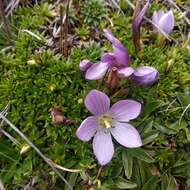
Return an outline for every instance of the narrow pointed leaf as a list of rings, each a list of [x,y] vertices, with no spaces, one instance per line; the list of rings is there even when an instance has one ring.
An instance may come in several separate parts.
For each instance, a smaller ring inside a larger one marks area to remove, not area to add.
[[[134,149],[130,149],[126,150],[129,152],[127,153],[131,155],[131,156],[143,161],[149,163],[153,163],[155,161],[153,157],[148,153],[149,152],[141,148],[132,148]]]
[[[137,184],[135,183],[120,177],[119,177],[116,182],[115,182],[117,187],[120,189],[133,189],[137,187]]]
[[[122,159],[125,173],[126,176],[129,180],[131,178],[133,169],[133,158],[124,151],[123,151],[122,155]]]
[[[157,184],[158,179],[156,178],[158,177],[154,176],[150,178],[144,185],[141,189],[142,190],[156,190]]]

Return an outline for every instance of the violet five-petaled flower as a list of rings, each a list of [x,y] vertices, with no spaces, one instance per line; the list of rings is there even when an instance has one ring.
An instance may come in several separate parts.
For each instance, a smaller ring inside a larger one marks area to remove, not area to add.
[[[126,76],[130,76],[133,72],[134,71],[132,67],[129,67],[129,57],[128,52],[127,50],[119,40],[115,37],[114,36],[110,30],[106,29],[104,29],[104,34],[107,39],[112,43],[113,51],[114,52],[108,53],[104,53],[101,57],[101,58],[100,62],[93,64],[86,72],[85,78],[89,80],[95,80],[100,79],[105,75],[108,70],[108,72],[112,69],[117,70],[117,72],[118,76],[122,77]]]
[[[171,33],[174,27],[174,21],[175,23],[174,18],[173,11],[171,10],[165,13],[164,12],[163,10],[159,10],[158,12],[156,11],[154,11],[152,18],[153,23],[157,26],[157,27],[158,28],[154,27],[156,31],[160,28],[161,29],[167,34]]]
[[[148,66],[143,66],[136,68],[132,75],[131,74],[131,79],[136,83],[143,86],[149,86],[153,84],[157,81],[159,77],[159,73],[155,68]]]
[[[94,115],[88,117],[83,121],[78,129],[77,128],[76,134],[79,139],[83,141],[89,141],[94,135],[93,142],[93,151],[95,155],[98,160],[100,165],[105,165],[112,159],[114,152],[114,147],[111,136],[112,135],[118,143],[124,146],[129,148],[133,148],[140,147],[142,144],[141,138],[137,129],[127,122],[131,121],[130,120],[134,119],[140,114],[141,108],[141,104],[136,101],[127,99],[125,100],[121,100],[112,105],[110,109],[110,100],[108,96],[104,93],[100,91],[96,90],[91,90],[88,94],[85,99],[85,107]]]

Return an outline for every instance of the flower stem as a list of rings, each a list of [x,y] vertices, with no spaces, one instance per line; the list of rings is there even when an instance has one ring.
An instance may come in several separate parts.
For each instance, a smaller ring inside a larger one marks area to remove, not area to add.
[[[165,37],[160,33],[158,33],[157,38],[157,47],[163,47],[165,43]]]
[[[97,174],[96,179],[97,181],[101,176],[103,168],[103,166],[100,166],[100,167]]]

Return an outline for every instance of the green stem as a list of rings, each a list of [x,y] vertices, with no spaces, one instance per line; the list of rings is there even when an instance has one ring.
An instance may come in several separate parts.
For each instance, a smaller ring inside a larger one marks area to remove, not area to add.
[[[158,33],[157,38],[157,47],[163,47],[165,43],[165,37],[160,33]]]

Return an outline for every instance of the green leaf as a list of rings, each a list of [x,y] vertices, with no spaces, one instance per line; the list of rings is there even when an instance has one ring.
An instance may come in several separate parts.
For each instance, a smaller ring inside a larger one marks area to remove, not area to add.
[[[143,136],[142,134],[142,140],[143,138],[142,142],[143,140],[143,145],[145,145],[151,142],[157,138],[159,134],[158,132],[152,130],[152,131],[149,132],[144,134]]]
[[[137,184],[135,183],[120,177],[116,180],[116,182],[115,183],[118,188],[121,189],[132,189],[137,187]]]
[[[17,171],[17,166],[18,168],[17,164],[19,164],[17,162],[13,162],[13,163],[9,165],[5,168],[3,169],[6,169],[2,172],[1,170],[0,175],[0,177],[4,183],[8,183],[7,184],[11,181],[12,181],[12,179],[16,173]]]
[[[141,175],[140,170],[139,163],[136,158],[133,160],[133,177],[135,182],[136,182],[138,187],[142,186],[141,185]]]
[[[101,186],[101,190],[116,190],[117,187],[116,186],[114,183],[105,183]]]
[[[176,164],[172,167],[172,171],[171,169],[173,175],[178,176],[184,175],[187,174],[188,176],[187,172],[189,171],[190,165],[190,161],[189,160],[187,161],[182,161],[176,162]]]
[[[111,174],[112,177],[115,178],[119,176],[120,176],[121,172],[122,172],[123,166],[122,162],[118,162],[117,164],[113,166]]]
[[[186,136],[188,141],[190,142],[190,128],[185,128]]]
[[[141,184],[145,184],[147,180],[149,180],[151,176],[149,168],[149,164],[148,164],[145,162],[139,161],[141,160],[137,160],[138,165],[139,169],[140,176],[141,180]]]
[[[162,190],[178,190],[177,184],[175,178],[172,176],[170,175],[169,177],[166,173],[163,177],[162,181],[161,182],[161,186]]]
[[[157,185],[157,177],[156,176],[152,176],[144,185],[141,189],[142,190],[155,190]]]
[[[176,130],[166,127],[157,123],[155,123],[154,126],[155,128],[163,133],[167,134],[168,135],[176,134],[178,132]]]
[[[78,176],[78,173],[70,173],[67,178],[69,184],[73,187],[74,187]],[[65,190],[69,190],[68,186],[66,184],[65,186]]]
[[[153,100],[148,102],[147,103],[144,108],[143,111],[145,114],[149,114],[156,110],[158,108],[163,106],[163,103],[161,101],[157,101]]]
[[[186,106],[190,104],[190,93],[177,93],[177,96],[178,100],[182,106]]]
[[[172,176],[170,176],[168,182],[168,184],[166,190],[178,190],[177,183],[174,177]]]
[[[126,150],[128,151],[128,155],[129,153],[132,157],[136,157],[138,159],[148,163],[153,163],[155,161],[153,157],[148,153],[149,152],[141,148],[133,148],[135,149],[130,149]]]
[[[130,179],[132,175],[133,165],[133,159],[129,154],[128,155],[126,151],[123,151],[122,154],[122,159],[124,168],[125,174],[128,179]]]
[[[10,143],[7,141],[2,139],[1,141],[0,139],[0,160],[3,161],[3,160],[7,161],[16,162],[19,157],[19,153],[15,150],[11,143]]]

